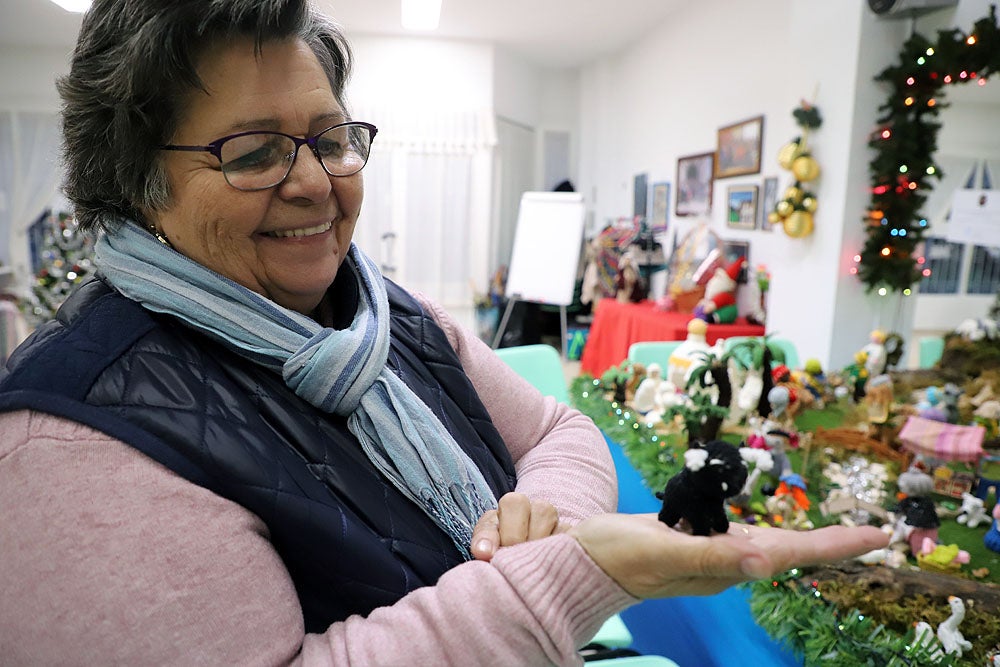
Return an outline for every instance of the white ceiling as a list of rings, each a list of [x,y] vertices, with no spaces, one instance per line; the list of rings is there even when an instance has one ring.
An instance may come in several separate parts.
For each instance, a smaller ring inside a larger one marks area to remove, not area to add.
[[[442,0],[441,27],[432,34],[439,37],[493,41],[537,64],[552,67],[575,67],[618,51],[639,38],[685,4],[683,0]],[[48,0],[0,0],[0,45],[72,47],[80,24],[80,15],[70,14]],[[317,5],[342,25],[348,35],[409,35],[400,26],[400,0],[316,0]]]
[[[622,50],[654,28],[684,6],[686,0],[442,0],[441,26],[432,35],[439,37],[491,41],[542,66],[557,68],[580,66]],[[81,15],[67,12],[48,0],[0,0],[0,46],[37,46],[62,47],[70,52],[79,28]],[[314,0],[320,8],[341,24],[348,35],[411,35],[428,33],[408,33],[400,27],[400,0]],[[951,88],[947,97],[950,102],[1000,105],[1000,83],[999,79],[982,88],[974,85],[962,85]]]

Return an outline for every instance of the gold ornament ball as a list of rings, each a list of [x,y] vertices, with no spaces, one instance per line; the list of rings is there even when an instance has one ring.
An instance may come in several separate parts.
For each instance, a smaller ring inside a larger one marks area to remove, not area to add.
[[[795,159],[792,164],[791,170],[797,180],[804,181],[811,181],[817,178],[820,174],[820,168],[818,163],[811,155],[803,155]]]
[[[778,157],[778,162],[781,167],[787,170],[790,170],[795,159],[799,155],[800,149],[800,145],[796,142],[793,141],[785,145],[779,150]]]
[[[786,189],[783,198],[793,203],[800,203],[804,194],[803,190],[795,186],[791,186]]]
[[[780,222],[781,216],[776,212],[773,211],[769,213],[767,218],[769,223],[776,224]]]
[[[819,205],[817,201],[814,197],[806,195],[803,199],[801,203],[803,207],[807,212],[814,213]]]
[[[784,220],[784,230],[789,237],[798,238],[802,238],[812,233],[814,226],[812,214],[806,211],[796,210]]]
[[[778,202],[775,208],[775,212],[782,218],[788,217],[794,210],[794,206],[788,200],[783,200]]]

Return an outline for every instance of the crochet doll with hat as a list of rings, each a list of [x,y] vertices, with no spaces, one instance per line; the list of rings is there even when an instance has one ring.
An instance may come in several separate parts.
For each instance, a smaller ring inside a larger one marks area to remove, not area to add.
[[[719,267],[708,281],[705,290],[705,296],[694,309],[694,316],[709,323],[731,323],[736,320],[737,314],[736,297],[737,279],[745,261],[745,257],[740,257],[726,267]]]

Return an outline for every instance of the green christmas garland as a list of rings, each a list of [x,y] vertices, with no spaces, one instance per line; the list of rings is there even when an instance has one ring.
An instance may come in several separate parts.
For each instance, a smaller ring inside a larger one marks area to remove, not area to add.
[[[935,659],[930,657],[928,648],[914,644],[912,631],[903,636],[887,628],[855,609],[845,614],[832,602],[824,598],[816,581],[807,581],[808,577],[802,570],[794,569],[778,577],[750,583],[750,609],[755,620],[771,637],[802,657],[806,666],[853,667],[860,665],[879,665],[895,667],[932,665],[946,667],[958,664],[952,656]],[[626,371],[620,367],[611,370],[598,380],[584,374],[574,379],[569,390],[573,405],[589,417],[610,439],[619,444],[650,490],[662,490],[669,479],[680,470],[684,460],[677,454],[686,448],[686,434],[678,434],[676,440],[664,436],[644,422],[624,404],[608,398]]]
[[[903,635],[893,632],[855,608],[844,614],[835,604],[825,599],[816,580],[810,581],[802,570],[794,569],[781,576],[748,584],[751,590],[750,608],[756,622],[774,638],[802,657],[804,666],[841,667],[856,667],[860,665],[878,665],[887,667],[920,666],[950,667],[959,663],[955,655],[934,655],[934,644],[916,643],[913,629]]]
[[[677,454],[678,447],[672,445],[679,444],[682,453],[684,440],[679,435],[676,443],[671,442],[670,438],[661,436],[656,430],[642,421],[625,405],[607,399],[608,385],[587,375],[581,375],[571,383],[571,395],[575,407],[590,417],[609,438],[620,445],[634,468],[638,471],[650,491],[662,491],[668,479],[678,472],[683,465],[683,458]]]
[[[916,32],[904,44],[899,63],[883,70],[874,79],[891,87],[888,98],[880,108],[879,125],[867,144],[876,152],[869,165],[872,197],[865,219],[867,238],[862,250],[855,258],[858,265],[854,270],[867,289],[883,295],[892,292],[910,293],[912,285],[930,273],[918,251],[929,224],[920,212],[935,179],[943,175],[933,159],[940,125],[937,119],[940,109],[945,107],[945,88],[954,84],[982,85],[986,78],[1000,69],[1000,39],[995,6],[991,6],[989,16],[979,20],[967,36],[955,29],[939,31],[935,44]]]

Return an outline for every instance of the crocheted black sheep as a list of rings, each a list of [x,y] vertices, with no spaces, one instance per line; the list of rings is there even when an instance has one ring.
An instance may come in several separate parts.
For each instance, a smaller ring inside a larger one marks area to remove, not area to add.
[[[662,494],[657,494],[663,501],[663,506],[658,516],[659,520],[672,527],[683,517],[689,524],[694,535],[708,536],[713,531],[724,534],[728,529],[729,523],[724,506],[724,500],[741,492],[748,476],[748,469],[737,447],[722,441],[712,441],[701,447],[693,446],[685,452],[685,467],[669,480]]]

